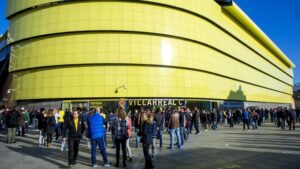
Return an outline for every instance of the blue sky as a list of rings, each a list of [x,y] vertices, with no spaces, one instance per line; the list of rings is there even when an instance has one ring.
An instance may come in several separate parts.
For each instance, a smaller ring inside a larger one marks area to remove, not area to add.
[[[300,83],[300,12],[299,8],[300,4],[300,0],[242,0],[234,0],[245,12],[273,41],[297,66],[295,70],[294,69],[295,77],[294,82]],[[0,33],[2,33],[6,30],[8,23],[5,18],[5,14],[6,0],[0,0]]]

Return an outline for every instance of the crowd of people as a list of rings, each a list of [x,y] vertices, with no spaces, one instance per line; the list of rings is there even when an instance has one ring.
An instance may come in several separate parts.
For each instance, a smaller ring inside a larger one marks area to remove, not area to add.
[[[55,135],[55,142],[61,142],[61,150],[64,150],[65,145],[68,145],[68,164],[69,168],[76,164],[81,140],[86,140],[91,150],[91,167],[97,167],[96,157],[97,148],[101,153],[105,168],[111,165],[106,154],[107,142],[106,134],[110,131],[113,147],[116,151],[116,162],[115,167],[120,167],[120,152],[122,148],[122,167],[127,167],[127,161],[132,162],[132,156],[130,144],[130,140],[135,136],[135,147],[139,148],[141,143],[145,160],[145,169],[152,169],[154,166],[152,159],[155,155],[157,149],[163,149],[163,132],[166,131],[170,136],[170,142],[167,148],[173,150],[175,145],[179,149],[183,149],[185,144],[194,128],[196,134],[200,134],[200,131],[207,131],[210,127],[213,131],[221,127],[233,127],[243,122],[243,130],[250,129],[250,126],[255,129],[264,124],[267,119],[283,130],[287,127],[291,130],[295,130],[295,125],[299,120],[299,110],[283,108],[269,109],[264,109],[248,108],[244,110],[239,109],[233,110],[215,110],[210,111],[204,110],[200,110],[196,107],[191,110],[186,107],[179,107],[164,109],[160,108],[152,109],[129,110],[127,114],[124,108],[119,108],[114,112],[108,113],[105,109],[93,108],[88,112],[80,108],[72,110],[51,109],[47,110],[43,108],[29,111],[23,108],[19,109],[15,108],[7,108],[1,105],[0,114],[0,130],[7,134],[7,143],[11,144],[16,142],[15,136],[25,136],[29,129],[30,124],[31,129],[39,132],[38,146],[51,148],[54,133]],[[159,148],[156,147],[156,141],[159,141]],[[131,134],[134,130],[135,135]],[[175,136],[177,142],[175,144]]]

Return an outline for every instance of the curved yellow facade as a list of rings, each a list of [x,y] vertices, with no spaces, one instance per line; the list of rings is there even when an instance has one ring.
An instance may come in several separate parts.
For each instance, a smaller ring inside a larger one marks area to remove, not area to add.
[[[65,1],[43,0],[25,1],[20,3],[15,0],[9,0],[7,15],[10,20],[10,42],[12,47],[10,71],[15,73],[14,84],[17,90],[16,100],[79,98],[161,97],[192,98],[202,98],[226,100],[241,100],[241,98],[233,98],[229,96],[231,91],[242,89],[247,101],[291,103],[292,99],[293,72],[292,65],[282,59],[285,56],[280,56],[240,26],[235,20],[214,1],[210,0],[192,0],[178,1],[174,0],[116,1]],[[116,94],[114,89],[124,84],[128,84],[128,89]]]

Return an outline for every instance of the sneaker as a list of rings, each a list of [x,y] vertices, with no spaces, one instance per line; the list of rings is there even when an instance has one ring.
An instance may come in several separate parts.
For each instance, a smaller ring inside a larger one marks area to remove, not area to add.
[[[132,162],[132,157],[129,157],[128,160],[130,162]]]
[[[105,162],[104,167],[110,167],[110,163],[106,163]]]
[[[92,167],[95,168],[97,167],[97,164],[93,164]]]
[[[70,165],[69,163],[68,168],[72,168],[73,167],[71,163]]]
[[[205,133],[206,132],[209,130],[205,129]]]

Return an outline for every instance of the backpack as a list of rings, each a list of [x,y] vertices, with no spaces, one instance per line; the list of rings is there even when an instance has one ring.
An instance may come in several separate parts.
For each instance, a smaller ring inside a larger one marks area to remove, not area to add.
[[[151,129],[152,137],[156,137],[157,135],[157,128],[156,121],[153,121],[151,125]]]
[[[253,117],[255,118],[253,119],[258,119],[258,115],[255,111]]]
[[[51,126],[55,126],[56,124],[55,119],[52,117],[50,117],[48,121],[48,125]]]

